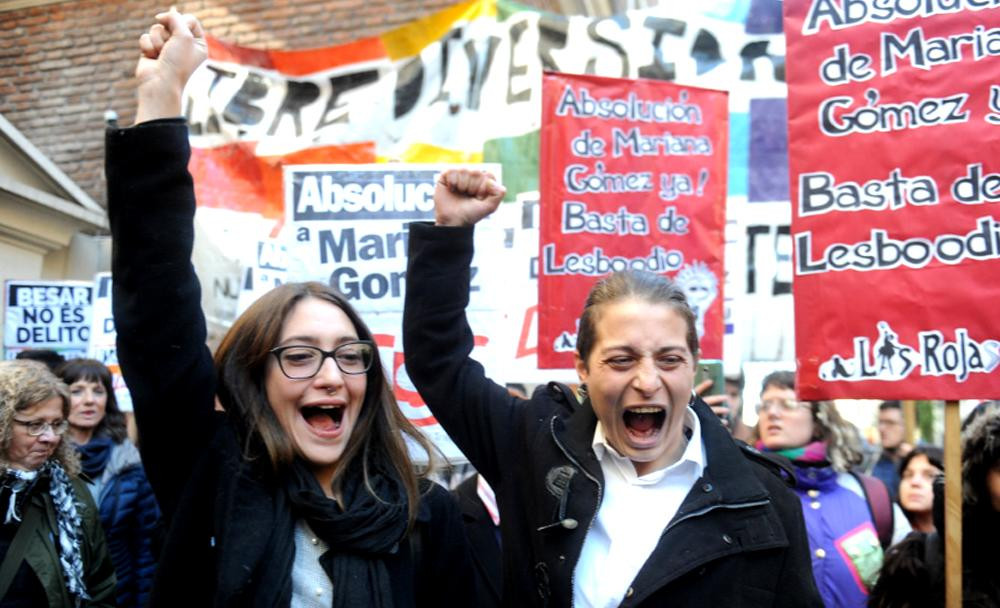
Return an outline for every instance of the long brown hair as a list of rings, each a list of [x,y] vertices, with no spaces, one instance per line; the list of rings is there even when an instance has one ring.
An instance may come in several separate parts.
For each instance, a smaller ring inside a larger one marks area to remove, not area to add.
[[[330,287],[318,282],[284,284],[267,293],[251,305],[236,321],[224,337],[215,353],[219,402],[243,434],[245,456],[252,460],[266,459],[272,472],[278,473],[292,463],[296,453],[293,443],[267,401],[265,383],[271,349],[277,345],[285,321],[295,306],[305,298],[315,298],[332,304],[342,310],[350,320],[360,339],[373,341],[373,334],[345,298]],[[366,489],[374,494],[369,478],[380,471],[394,472],[402,482],[407,494],[410,526],[415,520],[419,499],[418,474],[408,454],[404,433],[424,449],[433,464],[435,453],[433,446],[400,411],[379,358],[375,356],[371,367],[366,375],[366,391],[358,419],[334,472],[332,488],[337,489],[345,472],[356,458],[360,458]]]

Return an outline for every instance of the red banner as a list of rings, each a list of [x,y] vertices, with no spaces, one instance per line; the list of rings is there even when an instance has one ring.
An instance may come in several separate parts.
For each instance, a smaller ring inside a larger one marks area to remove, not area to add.
[[[684,289],[696,313],[703,357],[721,358],[723,325],[723,233],[725,216],[728,116],[727,93],[649,80],[632,80],[548,73],[543,78],[540,178],[540,213],[538,367],[543,368],[572,368],[576,341],[576,323],[586,297],[596,278],[631,267],[672,276]]]
[[[996,311],[1000,296],[1000,228],[996,202],[1000,201],[1000,28],[1000,9],[979,1],[873,2],[861,0],[784,0],[789,92],[788,100],[796,341],[800,396],[805,399],[840,398],[960,399],[1000,396],[1000,318]]]

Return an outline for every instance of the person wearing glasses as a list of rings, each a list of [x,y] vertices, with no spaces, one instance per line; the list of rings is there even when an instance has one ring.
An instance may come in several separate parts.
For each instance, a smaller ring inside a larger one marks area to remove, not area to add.
[[[408,442],[432,456],[432,446],[398,410],[371,331],[343,296],[321,283],[287,283],[262,296],[235,321],[212,357],[205,344],[206,326],[200,305],[200,287],[191,265],[195,197],[187,166],[190,155],[187,128],[181,114],[181,89],[207,53],[204,33],[196,18],[173,10],[156,16],[156,23],[139,40],[140,57],[136,70],[138,105],[134,127],[108,130],[106,168],[113,243],[113,302],[119,360],[133,399],[143,461],[169,528],[151,594],[151,606],[185,606],[192,600],[223,606],[374,606],[387,607],[475,605],[472,568],[458,510],[447,491],[418,474],[408,452]]]
[[[814,578],[826,606],[863,607],[882,564],[884,549],[902,539],[912,530],[898,504],[892,503],[883,482],[854,471],[863,462],[860,441],[856,429],[841,417],[831,401],[806,402],[797,400],[794,371],[776,371],[763,379],[760,402],[756,407],[758,415],[758,449],[780,455],[790,460],[794,468],[796,481],[795,491],[800,497],[808,535]]]
[[[411,223],[403,329],[407,373],[444,429],[494,490],[503,552],[501,606],[821,606],[810,571],[801,508],[777,464],[733,440],[716,415],[692,392],[699,352],[694,314],[682,290],[666,276],[645,272],[615,272],[595,284],[583,306],[576,343],[576,371],[586,390],[581,402],[567,386],[552,382],[522,400],[485,376],[483,367],[470,357],[474,340],[467,318],[474,225],[498,208],[504,189],[486,172],[453,168],[440,176],[435,192],[435,222]]]
[[[158,506],[144,471],[138,450],[127,437],[125,417],[117,405],[111,371],[99,360],[76,358],[66,362],[57,369],[57,374],[68,385],[70,395],[69,436],[80,457],[82,469],[88,480],[87,486],[97,505],[116,572],[117,584],[116,600],[119,608],[146,606],[156,564],[154,550],[160,531]]]
[[[28,360],[0,361],[0,518],[0,606],[115,606],[115,573],[94,503],[79,475],[79,463],[71,444],[61,440],[67,430],[70,405],[67,387],[42,363]]]

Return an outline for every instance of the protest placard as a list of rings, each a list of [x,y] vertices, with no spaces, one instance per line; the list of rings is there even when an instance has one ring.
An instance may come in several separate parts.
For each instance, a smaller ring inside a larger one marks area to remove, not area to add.
[[[858,0],[786,0],[785,29],[788,42],[789,123],[796,342],[800,398],[994,398],[1000,390],[1000,326],[993,303],[1000,295],[1000,223],[995,202],[1000,201],[1000,117],[1000,28],[1000,6],[973,0],[875,3]]]
[[[110,272],[97,273],[94,280],[95,289],[92,308],[92,319],[90,333],[90,339],[87,356],[91,358],[102,362],[110,371],[112,375],[112,383],[117,405],[121,411],[132,411],[132,400],[118,364],[116,341],[117,336],[112,311],[112,277]]]
[[[86,356],[90,336],[93,290],[93,284],[88,281],[33,281],[9,280],[5,283],[5,314],[4,345],[6,358],[12,358],[20,351],[30,349],[45,349],[57,351],[67,358]]]
[[[268,291],[286,282],[287,278],[288,256],[287,249],[283,241],[279,239],[263,239],[256,242],[256,254],[244,269],[237,302],[237,316],[242,314],[255,300]]]
[[[543,368],[573,368],[578,318],[584,301],[595,280],[614,271],[637,269],[671,276],[685,292],[697,318],[697,329],[704,358],[721,358],[723,326],[723,259],[726,177],[727,93],[660,82],[547,73],[544,77],[540,165],[541,223],[539,258],[539,366]]]

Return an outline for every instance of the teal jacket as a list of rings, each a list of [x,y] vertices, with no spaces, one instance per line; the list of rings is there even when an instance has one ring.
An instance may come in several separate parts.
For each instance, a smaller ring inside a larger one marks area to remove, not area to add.
[[[36,488],[22,517],[23,525],[30,525],[31,529],[19,529],[18,534],[27,533],[31,535],[23,559],[29,565],[45,588],[50,608],[62,608],[74,605],[65,584],[55,544],[56,521],[54,508],[46,485]],[[84,579],[92,600],[84,604],[89,607],[115,607],[115,571],[108,552],[104,533],[101,527],[97,509],[84,483],[75,478],[72,482],[80,510],[82,533],[82,555],[84,566]],[[28,510],[42,510],[42,518],[28,517]]]

